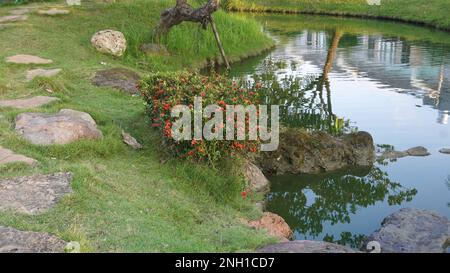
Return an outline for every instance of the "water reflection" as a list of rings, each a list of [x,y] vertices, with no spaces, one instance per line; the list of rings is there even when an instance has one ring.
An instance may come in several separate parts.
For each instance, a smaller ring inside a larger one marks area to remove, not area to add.
[[[416,194],[417,190],[404,188],[401,184],[391,181],[386,173],[378,167],[367,169],[356,169],[313,175],[287,176],[274,177],[271,182],[271,192],[268,196],[268,210],[280,214],[295,231],[298,237],[316,238],[324,232],[323,226],[325,222],[334,225],[344,223],[350,223],[352,215],[356,214],[358,209],[372,206],[379,202],[386,201],[391,206],[411,201]],[[347,244],[351,244],[362,240],[362,236],[345,233],[339,239],[327,234],[322,238]]]

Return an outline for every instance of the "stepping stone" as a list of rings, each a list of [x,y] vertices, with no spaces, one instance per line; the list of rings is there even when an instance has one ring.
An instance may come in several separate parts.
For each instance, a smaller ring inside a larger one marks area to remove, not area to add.
[[[80,6],[81,4],[81,0],[66,0],[67,5],[70,6]]]
[[[98,129],[96,124],[92,117],[89,114],[69,109],[63,109],[56,113],[52,114],[44,113],[23,113],[17,116],[15,122],[15,130],[26,139],[32,143],[38,145],[67,144],[82,139],[98,139],[102,137],[102,132]]]
[[[30,55],[26,55],[20,54],[21,55],[16,55],[6,58],[6,62],[10,63],[23,64],[48,64],[53,63],[53,61],[49,59],[45,59],[37,56]]]
[[[14,22],[23,21],[29,18],[28,17],[27,15],[10,15],[6,16],[0,17],[0,23]]]
[[[58,74],[63,70],[60,69],[32,69],[34,70],[29,70],[26,75],[27,82],[32,80],[36,77],[50,77],[54,76]]]
[[[66,15],[70,13],[70,11],[68,10],[52,8],[53,9],[45,10],[39,10],[37,13],[41,15],[53,16],[62,15]]]
[[[95,76],[92,81],[93,84],[100,87],[110,87],[118,89],[130,94],[138,94],[139,92],[138,86],[141,78],[138,74],[130,70],[122,68],[115,68],[111,69],[97,71]]]
[[[134,149],[135,150],[137,150],[142,149],[142,145],[133,137],[129,134],[123,131],[122,132],[123,142]]]
[[[24,15],[29,13],[32,11],[29,9],[17,9],[9,11],[9,14],[14,15]]]
[[[429,156],[430,154],[427,149],[421,146],[419,146],[417,147],[411,148],[405,151],[408,155],[413,156]]]
[[[19,154],[15,154],[12,150],[6,149],[0,146],[0,165],[4,165],[4,164],[21,162],[32,166],[37,165],[37,161],[31,158]]]
[[[450,148],[442,148],[444,149],[440,149],[439,152],[445,154],[450,154]]]
[[[49,209],[54,207],[63,196],[72,192],[70,184],[72,180],[72,173],[54,173],[56,174],[26,176],[0,180],[0,211],[14,210],[12,211],[33,215],[45,212]]]
[[[0,107],[9,107],[23,109],[39,107],[50,103],[56,101],[57,101],[61,100],[55,97],[41,96],[35,96],[35,97],[24,99],[4,100],[0,100]]]
[[[20,231],[13,228],[8,227],[0,226],[0,253],[58,253],[63,252],[66,242],[60,239],[55,236],[48,233],[42,232],[38,232]]]

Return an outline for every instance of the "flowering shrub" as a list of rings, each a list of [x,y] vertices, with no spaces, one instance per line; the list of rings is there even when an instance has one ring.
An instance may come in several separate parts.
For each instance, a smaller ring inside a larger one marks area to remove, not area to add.
[[[201,97],[203,108],[207,105],[217,105],[219,110],[223,112],[224,124],[226,123],[226,105],[241,105],[243,106],[259,104],[258,96],[256,91],[228,78],[219,75],[205,76],[195,73],[157,73],[149,76],[141,86],[142,94],[146,102],[148,114],[150,118],[150,125],[159,131],[161,135],[163,147],[176,156],[183,158],[190,158],[200,161],[205,161],[212,163],[228,155],[234,155],[238,154],[243,155],[257,151],[259,146],[259,140],[240,140],[225,140],[225,135],[223,140],[186,140],[176,141],[172,136],[172,126],[177,118],[171,117],[171,109],[177,105],[188,105],[191,113],[191,121],[193,124],[194,116],[194,97]],[[246,121],[246,131],[248,131],[248,114],[245,119]],[[202,116],[203,124],[205,124],[209,119]],[[257,89],[258,85],[253,88]]]

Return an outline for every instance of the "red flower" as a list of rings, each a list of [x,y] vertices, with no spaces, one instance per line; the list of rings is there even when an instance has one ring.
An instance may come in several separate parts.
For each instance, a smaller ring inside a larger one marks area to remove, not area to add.
[[[246,191],[242,191],[241,194],[242,198],[244,198],[244,200],[247,196],[247,192]]]
[[[170,104],[166,103],[163,105],[163,108],[166,110],[170,110],[171,108]]]

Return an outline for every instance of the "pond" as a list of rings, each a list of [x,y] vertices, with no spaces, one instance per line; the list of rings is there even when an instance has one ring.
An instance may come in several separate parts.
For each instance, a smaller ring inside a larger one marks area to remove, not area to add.
[[[300,126],[309,130],[326,130],[337,134],[355,129],[369,132],[380,149],[392,146],[398,151],[417,146],[425,146],[432,155],[426,157],[408,157],[392,161],[378,162],[370,169],[351,169],[315,175],[306,175],[271,177],[271,191],[267,197],[269,210],[282,216],[295,232],[296,239],[327,240],[358,247],[362,239],[380,227],[381,219],[403,207],[408,207],[432,210],[450,217],[450,155],[438,153],[441,148],[450,148],[450,33],[409,25],[379,21],[303,15],[255,15],[256,19],[262,22],[266,31],[278,42],[276,48],[262,56],[233,65],[232,76],[261,81],[270,86],[276,86],[274,96],[268,95],[270,101],[282,102],[286,107],[282,121],[289,126]]]

